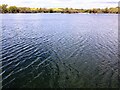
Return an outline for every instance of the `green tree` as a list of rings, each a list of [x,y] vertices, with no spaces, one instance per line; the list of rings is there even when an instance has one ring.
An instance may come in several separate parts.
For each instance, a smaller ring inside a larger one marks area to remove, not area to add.
[[[108,8],[106,8],[102,11],[105,13],[109,13],[109,12]]]
[[[97,13],[102,13],[102,11],[99,7],[97,10]]]
[[[93,13],[97,13],[97,9],[93,8]]]
[[[20,14],[21,13],[32,13],[32,12],[31,8],[24,7],[20,7],[18,9]]]
[[[2,13],[2,6],[0,4],[0,13]]]
[[[53,10],[51,9],[49,9],[49,13],[53,13]]]
[[[39,8],[38,11],[40,14],[42,12],[42,8]]]
[[[18,13],[19,11],[19,9],[15,6],[11,6],[8,8],[8,12],[11,13]]]
[[[8,11],[7,10],[7,6],[9,5],[5,4],[2,4],[1,9],[2,13],[7,13]]]

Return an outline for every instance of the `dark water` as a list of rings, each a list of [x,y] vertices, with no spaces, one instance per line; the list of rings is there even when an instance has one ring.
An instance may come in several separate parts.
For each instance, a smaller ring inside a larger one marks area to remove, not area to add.
[[[62,88],[66,87],[67,88],[79,88],[96,87],[94,88],[101,87],[118,87],[118,29],[118,15],[114,14],[5,14],[1,15],[2,19],[2,65],[0,68],[2,68],[2,84],[4,88],[14,87],[21,88],[27,87],[32,88],[49,88],[47,87],[55,88],[57,87]]]

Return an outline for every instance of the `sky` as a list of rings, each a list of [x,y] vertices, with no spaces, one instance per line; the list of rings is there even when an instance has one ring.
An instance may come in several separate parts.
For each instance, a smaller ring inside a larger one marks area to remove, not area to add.
[[[65,7],[72,8],[81,8],[85,9],[92,8],[98,8],[113,7],[117,7],[118,5],[119,0],[0,0],[0,4],[8,4],[9,6],[16,5],[14,6],[29,7],[36,7],[40,8],[38,7],[49,8],[67,8]]]

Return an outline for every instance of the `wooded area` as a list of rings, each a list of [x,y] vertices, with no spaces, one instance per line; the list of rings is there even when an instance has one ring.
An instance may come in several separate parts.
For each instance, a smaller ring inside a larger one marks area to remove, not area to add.
[[[49,8],[51,9],[43,8],[35,8],[23,7],[9,6],[9,8],[7,4],[3,4],[1,5],[0,6],[0,13],[118,13],[118,9],[119,7],[106,8],[102,9],[98,8],[88,9],[80,9],[66,8]]]

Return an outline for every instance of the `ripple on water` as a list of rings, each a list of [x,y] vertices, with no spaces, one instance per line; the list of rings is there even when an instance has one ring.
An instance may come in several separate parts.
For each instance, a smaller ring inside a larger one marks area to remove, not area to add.
[[[118,71],[117,63],[118,59],[117,55],[118,53],[117,49],[118,43],[116,35],[117,25],[116,21],[113,24],[112,19],[117,20],[115,15],[99,15],[99,19],[97,15],[83,15],[79,14],[71,15],[67,15],[60,14],[62,15],[54,14],[39,14],[34,17],[33,13],[28,15],[31,15],[27,18],[26,15],[20,15],[20,19],[13,17],[15,15],[10,14],[7,18],[3,17],[3,29],[2,52],[2,59],[0,68],[2,68],[1,76],[2,74],[2,81],[3,87],[7,87],[40,88],[51,87],[64,88],[79,87],[77,88],[86,87],[93,87],[97,88],[102,87],[117,87],[118,83],[117,79]],[[10,21],[11,18],[16,20]]]

